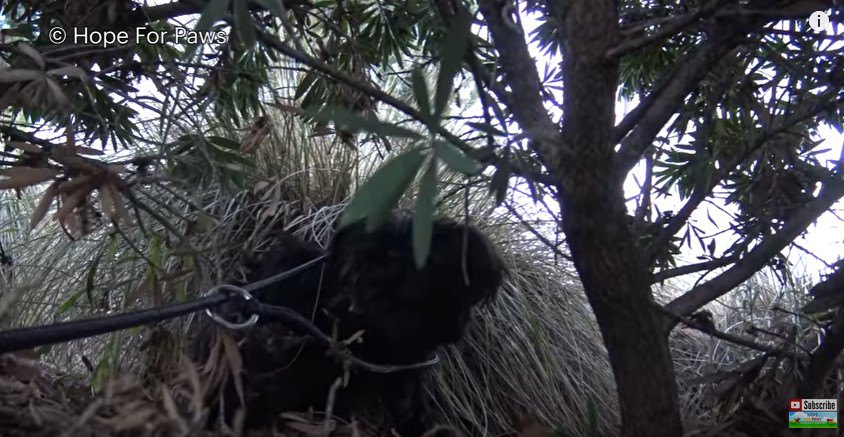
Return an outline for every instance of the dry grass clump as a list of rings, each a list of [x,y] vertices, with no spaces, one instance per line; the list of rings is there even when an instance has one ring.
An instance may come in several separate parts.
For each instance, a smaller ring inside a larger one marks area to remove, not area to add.
[[[5,196],[0,213],[5,229],[4,240],[16,243],[4,246],[17,260],[5,285],[14,292],[1,297],[0,318],[9,327],[32,325],[165,304],[197,296],[219,283],[240,279],[247,263],[268,250],[281,230],[324,245],[330,237],[333,224],[357,183],[367,177],[381,160],[378,153],[366,153],[325,137],[311,138],[288,116],[273,121],[279,131],[251,156],[255,164],[245,175],[246,187],[242,189],[219,183],[225,165],[186,159],[192,163],[179,171],[193,171],[192,185],[167,179],[136,187],[139,199],[150,204],[157,217],[143,210],[117,230],[104,224],[82,240],[71,242],[54,223],[44,223],[32,233],[27,231],[27,219],[36,193],[24,192],[24,202]],[[598,422],[609,430],[617,421],[614,385],[601,339],[588,305],[568,267],[559,264],[516,220],[494,212],[487,193],[483,188],[455,191],[465,180],[455,176],[443,183],[443,193],[458,193],[440,206],[440,215],[463,217],[465,194],[470,199],[469,219],[499,244],[511,273],[497,302],[477,312],[476,322],[463,343],[444,352],[428,389],[440,421],[469,435],[499,435],[512,432],[525,420],[568,428],[572,435],[588,435],[585,426],[590,401],[595,406]],[[181,372],[181,354],[185,333],[201,314],[160,324],[156,329],[137,329],[59,345],[39,351],[42,364],[54,373],[69,374],[88,381],[100,396],[118,375],[134,374],[147,387]],[[293,428],[324,421],[317,416],[287,416]],[[157,409],[166,396],[144,392]],[[164,422],[171,423],[171,412],[160,410]],[[337,419],[337,435],[349,430]],[[402,206],[411,206],[412,194],[401,201]],[[71,409],[66,414],[83,414]]]
[[[584,435],[589,402],[595,403],[601,426],[606,432],[617,422],[615,386],[597,328],[584,297],[569,275],[540,252],[505,246],[505,256],[510,272],[503,289],[494,303],[478,312],[475,322],[463,344],[449,349],[444,355],[444,363],[433,377],[436,384],[430,391],[447,423],[460,428],[468,435],[497,435],[512,430],[513,425],[527,417],[551,425],[564,425],[574,435]]]

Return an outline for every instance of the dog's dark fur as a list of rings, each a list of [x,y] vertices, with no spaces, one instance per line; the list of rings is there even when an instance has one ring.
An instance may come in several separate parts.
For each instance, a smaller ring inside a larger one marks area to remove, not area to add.
[[[329,256],[324,266],[313,268],[299,276],[270,286],[258,293],[263,302],[292,308],[315,323],[323,331],[344,339],[363,329],[363,341],[351,347],[355,356],[374,363],[395,365],[416,363],[430,359],[438,347],[458,341],[462,336],[474,306],[493,299],[502,280],[503,268],[501,259],[491,243],[476,229],[448,220],[435,220],[430,256],[421,271],[415,267],[411,239],[411,221],[408,216],[396,214],[374,232],[367,232],[362,223],[339,230],[329,245]],[[282,412],[325,408],[330,387],[343,372],[339,362],[326,354],[325,347],[292,334],[283,326],[274,323],[260,325],[247,334],[240,347],[244,365],[247,423],[251,426],[269,425]],[[343,416],[375,414],[395,426],[402,435],[419,435],[431,425],[422,413],[421,370],[382,374],[353,369],[349,385],[338,392],[333,413]],[[277,249],[266,256],[248,280],[255,281],[295,267],[320,255],[319,247],[288,236],[281,240]],[[238,399],[231,396],[229,406]]]

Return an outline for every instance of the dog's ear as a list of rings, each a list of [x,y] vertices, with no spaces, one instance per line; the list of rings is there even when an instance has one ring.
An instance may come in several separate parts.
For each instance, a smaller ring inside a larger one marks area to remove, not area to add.
[[[432,252],[439,251],[436,268],[447,268],[452,270],[455,277],[459,279],[463,294],[470,304],[485,303],[491,301],[494,297],[503,280],[505,269],[503,261],[498,251],[489,239],[474,227],[448,220],[438,220],[435,224],[432,245]]]

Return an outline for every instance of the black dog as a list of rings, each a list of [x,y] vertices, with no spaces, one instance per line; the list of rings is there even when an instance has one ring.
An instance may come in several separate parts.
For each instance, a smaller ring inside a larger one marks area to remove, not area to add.
[[[291,279],[274,284],[256,292],[262,302],[292,308],[325,332],[341,340],[363,330],[362,341],[349,346],[354,356],[373,363],[392,365],[407,365],[430,360],[438,347],[458,341],[462,336],[474,306],[492,300],[502,280],[503,264],[493,245],[476,229],[445,219],[435,221],[429,258],[421,271],[415,267],[411,239],[412,222],[408,216],[395,214],[383,225],[369,233],[361,222],[341,229],[330,243],[326,262]],[[283,411],[324,410],[331,386],[345,373],[338,360],[327,355],[325,346],[292,333],[283,324],[261,324],[248,333],[240,344],[244,367],[247,425],[251,427],[269,425]],[[334,413],[341,416],[378,415],[405,436],[420,435],[430,426],[419,403],[424,399],[421,390],[422,370],[405,370],[392,373],[376,373],[353,368],[348,386],[338,391],[332,405]],[[277,250],[268,254],[249,278],[250,283],[300,265],[321,255],[319,247],[288,236],[282,239]],[[232,396],[226,405],[237,405],[237,398]]]

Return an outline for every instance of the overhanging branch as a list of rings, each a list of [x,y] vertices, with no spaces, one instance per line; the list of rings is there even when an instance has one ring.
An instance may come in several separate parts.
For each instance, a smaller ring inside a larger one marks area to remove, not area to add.
[[[548,150],[553,147],[558,147],[563,143],[559,130],[544,106],[543,90],[535,62],[531,56],[524,38],[524,30],[507,17],[504,8],[500,2],[489,0],[479,0],[480,10],[486,21],[496,48],[500,55],[500,64],[505,74],[505,82],[511,89],[509,108],[522,129],[528,137],[537,144],[545,165],[549,168],[558,168],[550,163]]]
[[[725,294],[740,284],[766,265],[769,259],[781,251],[819,217],[844,195],[844,181],[838,179],[825,183],[816,199],[811,201],[800,211],[778,232],[768,237],[750,251],[732,267],[709,281],[698,286],[669,303],[666,307],[669,311],[682,315],[688,315],[715,299]],[[667,328],[671,327],[675,322],[671,321]]]
[[[709,271],[729,265],[735,262],[738,258],[734,256],[729,256],[698,263],[686,265],[674,268],[666,269],[653,274],[652,281],[653,283],[664,281],[668,279],[702,271]]]
[[[620,142],[618,169],[624,173],[629,172],[636,164],[659,132],[679,109],[687,95],[696,88],[722,57],[739,45],[747,33],[772,21],[783,18],[783,14],[789,7],[778,8],[781,4],[763,0],[751,2],[749,6],[756,9],[713,9],[716,16],[722,17],[723,23],[710,30],[710,39],[686,57],[675,70],[666,75],[659,86],[652,92],[616,126],[613,136],[616,142]],[[803,10],[784,15],[790,18],[797,18],[806,16],[810,13]]]

